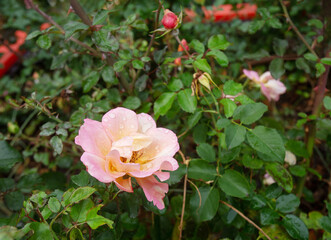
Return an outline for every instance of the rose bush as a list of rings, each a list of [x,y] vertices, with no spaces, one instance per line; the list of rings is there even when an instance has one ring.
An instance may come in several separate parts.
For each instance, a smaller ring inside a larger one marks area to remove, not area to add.
[[[96,121],[89,119],[85,119],[79,131],[79,135],[75,139],[75,143],[81,146],[85,152],[82,155],[81,160],[87,168],[87,172],[100,181],[106,183],[114,182],[119,189],[128,192],[133,192],[131,178],[134,177],[143,190],[148,200],[151,201],[160,209],[164,208],[163,198],[168,190],[168,184],[159,182],[155,179],[154,174],[162,181],[169,179],[171,173],[162,171],[175,171],[178,167],[178,163],[173,157],[179,149],[179,145],[176,135],[170,130],[162,128],[157,128],[155,122],[151,116],[143,113],[137,114],[130,110],[120,107],[109,111],[103,117],[101,122]]]

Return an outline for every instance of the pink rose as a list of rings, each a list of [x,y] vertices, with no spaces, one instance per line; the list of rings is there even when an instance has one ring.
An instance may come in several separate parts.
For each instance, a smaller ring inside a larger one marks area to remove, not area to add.
[[[160,181],[164,181],[170,178],[170,173],[161,170],[172,171],[178,169],[178,163],[173,157],[179,149],[178,139],[172,131],[164,128],[157,128],[155,122],[151,116],[145,113],[137,114],[129,109],[118,107],[106,113],[103,117],[101,122],[88,119],[84,119],[84,124],[80,127],[78,136],[75,139],[75,143],[81,146],[85,152],[81,155],[81,160],[87,168],[88,173],[100,181],[105,183],[114,182],[119,189],[128,192],[133,192],[131,181],[131,177],[135,178],[137,182],[142,188],[148,200],[153,202],[159,209],[164,209],[164,204],[163,199],[168,190],[168,184],[159,182],[155,179],[154,175],[158,177]]]
[[[253,80],[256,84],[260,85],[262,93],[266,96],[269,101],[274,100],[274,101],[278,101],[281,94],[283,94],[287,91],[285,86],[279,79],[275,80],[272,76],[270,72],[268,71],[259,76],[257,72],[244,69],[243,72],[249,79]]]
[[[171,11],[167,9],[166,9],[164,13],[164,15],[161,22],[162,22],[163,26],[167,29],[174,29],[177,25],[179,21],[179,20],[176,14],[175,14]]]

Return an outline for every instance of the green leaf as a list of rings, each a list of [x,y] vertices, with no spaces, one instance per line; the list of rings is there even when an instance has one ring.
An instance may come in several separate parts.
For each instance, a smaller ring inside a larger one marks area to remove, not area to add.
[[[300,157],[308,158],[309,156],[308,151],[307,151],[305,143],[301,141],[291,140],[290,140],[286,142],[286,149],[290,151],[297,156],[302,156]]]
[[[234,170],[229,169],[225,171],[225,172],[218,181],[219,186],[222,190],[224,192],[228,195],[235,197],[242,198],[248,197],[250,191],[250,187],[249,183],[245,177],[240,173]]]
[[[49,224],[37,222],[32,222],[30,225],[30,229],[32,229],[34,233],[32,237],[28,238],[31,240],[42,240],[40,239],[47,240],[52,240],[54,239],[53,234],[48,225]]]
[[[283,225],[288,233],[289,233],[289,235],[295,239],[302,240],[308,240],[309,236],[309,234],[308,230],[306,226],[302,221],[301,219],[294,215],[290,214],[288,215],[286,215],[284,219],[282,221]]]
[[[308,20],[308,25],[311,26],[315,26],[317,28],[322,29],[323,27],[323,23],[318,19],[312,19]]]
[[[210,74],[212,74],[211,72],[211,68],[209,64],[206,59],[199,59],[193,62],[193,66],[204,72],[206,72]]]
[[[260,212],[260,220],[262,225],[269,225],[277,223],[277,221],[279,218],[279,217],[278,213],[273,210],[269,208],[263,208]]]
[[[284,56],[284,52],[285,53],[288,46],[288,41],[283,39],[274,38],[273,41],[273,48],[275,52],[278,56]]]
[[[232,100],[225,98],[223,98],[220,102],[224,107],[224,112],[226,117],[229,118],[232,116],[237,107],[237,106]]]
[[[86,221],[89,226],[93,229],[97,229],[100,226],[107,224],[110,229],[112,229],[112,227],[113,221],[110,220],[102,216],[98,215],[97,214],[97,213],[100,209],[102,206],[103,205],[99,205],[91,209],[90,210],[87,215]]]
[[[228,150],[236,147],[240,145],[245,139],[246,129],[245,127],[234,124],[231,124],[225,127],[225,139]]]
[[[200,111],[198,111],[193,114],[194,115],[189,116],[187,123],[189,125],[187,125],[189,129],[193,128],[199,121],[200,120],[202,116],[202,112]]]
[[[179,92],[177,96],[178,97],[178,101],[180,108],[186,112],[193,113],[195,112],[197,105],[197,101],[196,97],[191,94],[192,93],[191,89],[184,89]]]
[[[99,73],[95,71],[90,72],[89,74],[83,82],[83,92],[86,93],[90,91],[98,82],[100,77]]]
[[[234,96],[241,92],[243,88],[242,84],[238,83],[234,82],[236,81],[230,80],[228,81],[226,81],[223,87],[223,90],[224,94]]]
[[[284,66],[284,62],[283,59],[279,58],[277,58],[272,60],[269,66],[269,71],[270,71],[272,76],[276,79],[280,79],[280,78],[285,72]]]
[[[0,178],[0,192],[5,192],[9,190],[14,188],[15,184],[15,181],[11,178]]]
[[[255,21],[251,21],[249,26],[248,31],[249,34],[253,34],[257,32],[259,30],[264,26],[265,22],[264,20],[253,20]]]
[[[315,55],[309,52],[305,54],[304,53],[304,58],[310,61],[316,62],[318,59],[319,58]]]
[[[80,229],[78,228],[72,228],[69,235],[69,239],[72,240],[83,240],[85,239]]]
[[[176,93],[170,92],[166,92],[162,94],[161,94],[155,102],[154,105],[154,113],[157,119],[160,115],[162,116],[166,114],[171,108],[174,101],[176,97]]]
[[[277,18],[271,17],[273,18],[267,19],[269,20],[265,22],[269,25],[269,26],[273,28],[278,29],[282,27],[282,25],[279,19]]]
[[[316,70],[316,77],[320,77],[325,71],[326,70],[323,64],[321,63],[317,63],[315,64]]]
[[[9,193],[4,196],[4,201],[6,205],[8,208],[9,209],[13,211],[17,211],[21,209],[23,207],[24,197],[23,193],[19,191],[14,191]]]
[[[260,119],[263,115],[268,109],[267,106],[262,103],[252,103],[250,104],[242,105],[237,108],[234,112],[233,117],[234,119],[238,119],[244,124],[251,124],[255,122]]]
[[[320,221],[320,224],[324,230],[329,231],[327,232],[331,233],[331,220],[330,216],[324,216],[320,219],[319,223]]]
[[[133,110],[134,110],[138,109],[141,105],[141,100],[137,97],[133,96],[129,96],[123,103],[123,107]]]
[[[82,170],[79,174],[75,175],[72,176],[71,179],[75,184],[81,187],[88,185],[89,181],[89,174],[86,172],[88,171]]]
[[[119,60],[121,61],[117,61],[114,65],[114,71],[117,72],[121,72],[124,68],[124,67],[128,62],[128,60]]]
[[[174,91],[178,91],[184,87],[182,82],[181,80],[176,78],[172,78],[169,82],[167,86],[169,90]]]
[[[300,203],[300,199],[296,196],[293,194],[289,194],[287,195],[283,195],[279,197],[276,201],[276,209],[283,213],[289,213],[293,212],[299,207]]]
[[[73,191],[68,200],[68,204],[77,203],[82,200],[86,199],[87,198],[91,195],[96,191],[96,189],[91,187],[81,187]]]
[[[42,32],[38,30],[36,30],[28,34],[25,40],[28,41],[26,40],[30,40],[40,35],[41,33],[42,35]]]
[[[190,207],[193,216],[196,221],[199,222],[207,221],[213,219],[217,212],[219,204],[220,197],[219,192],[216,188],[212,188],[208,186],[204,186],[199,188],[200,196],[196,191],[194,194],[191,198],[190,201]],[[201,200],[200,198],[201,195]]]
[[[258,169],[262,168],[263,164],[263,161],[257,158],[253,158],[248,154],[244,154],[242,161],[244,166],[252,169]]]
[[[275,181],[288,192],[290,193],[292,191],[293,187],[293,183],[292,178],[290,174],[283,166],[278,163],[266,163],[265,167],[270,176],[272,176]]]
[[[310,71],[310,66],[308,62],[308,61],[303,58],[299,58],[295,60],[296,67],[301,70],[305,71],[306,73],[310,73],[311,69]]]
[[[90,210],[91,209],[95,206],[94,205],[93,201],[89,198],[88,198],[72,206],[70,212],[70,216],[72,217],[73,221],[81,223],[86,221],[87,215]]]
[[[225,164],[233,160],[238,157],[239,154],[241,149],[241,146],[240,145],[236,147],[228,150],[222,150],[221,153],[221,163]]]
[[[48,35],[43,35],[39,36],[36,42],[39,47],[44,49],[46,50],[50,48],[51,46],[51,40]]]
[[[222,51],[218,50],[213,50],[209,52],[208,51],[207,56],[212,56],[217,61],[219,65],[223,67],[227,67],[229,63],[229,61],[227,57]]]
[[[329,96],[325,96],[323,100],[324,107],[328,110],[331,110],[331,97]]]
[[[216,169],[214,166],[203,160],[191,160],[189,164],[188,172],[188,176],[191,180],[192,179],[207,181],[214,180],[217,175]]]
[[[212,50],[225,50],[230,44],[226,39],[224,35],[218,34],[219,35],[214,35],[209,38],[208,43],[208,48]]]
[[[63,148],[62,140],[57,136],[53,136],[50,140],[50,143],[54,150],[54,153],[58,154],[59,156],[62,152]]]
[[[306,174],[306,170],[303,166],[299,165],[294,165],[296,166],[291,166],[289,167],[289,171],[290,171],[292,175],[299,177],[304,177]]]
[[[107,66],[102,69],[102,74],[101,74],[103,79],[106,83],[117,84],[118,84],[118,79],[117,79],[113,68],[109,66]]]
[[[106,20],[110,11],[105,10],[101,10],[94,16],[92,25],[98,25],[103,24]]]
[[[237,101],[241,103],[243,105],[249,104],[250,103],[254,103],[254,101],[247,96],[245,95],[240,95],[234,99],[236,100],[234,101]]]
[[[144,65],[144,62],[140,60],[136,59],[132,61],[132,66],[136,69],[143,69]]]
[[[48,202],[48,207],[51,211],[55,213],[59,212],[59,211],[61,207],[61,205],[58,199],[54,197],[51,197]]]
[[[77,22],[71,21],[73,22],[70,22],[64,25],[65,35],[65,39],[67,39],[72,36],[75,32],[81,30],[85,30],[89,28],[89,26],[81,22]]]
[[[208,161],[209,162],[215,162],[216,160],[215,151],[213,147],[210,144],[206,143],[201,143],[197,148],[197,152],[200,157],[204,160]]]
[[[278,132],[274,129],[267,128],[263,126],[259,126],[252,130],[253,131],[248,131],[246,135],[247,136],[247,140],[251,147],[257,151],[265,155],[264,161],[276,161],[282,163],[284,162],[285,156],[285,150],[282,138],[279,136]]]
[[[8,171],[13,167],[15,163],[20,162],[22,161],[22,157],[20,153],[14,148],[7,143],[7,141],[3,141],[0,141],[0,169],[4,169],[7,171]]]
[[[328,65],[331,65],[331,58],[322,58],[321,61],[321,63]]]
[[[203,43],[202,43],[198,40],[194,39],[189,45],[191,47],[198,53],[203,54],[205,51],[205,47]]]

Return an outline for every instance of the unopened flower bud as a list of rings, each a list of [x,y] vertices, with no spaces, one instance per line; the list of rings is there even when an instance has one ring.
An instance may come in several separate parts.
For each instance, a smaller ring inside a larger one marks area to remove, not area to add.
[[[189,51],[189,47],[187,42],[184,38],[181,42],[181,43],[178,47],[178,52],[184,51],[183,46],[182,48],[182,44],[186,50]]]
[[[179,21],[178,17],[172,12],[170,10],[166,9],[164,13],[164,15],[162,21],[161,21],[163,25],[166,29],[174,29],[177,25]]]

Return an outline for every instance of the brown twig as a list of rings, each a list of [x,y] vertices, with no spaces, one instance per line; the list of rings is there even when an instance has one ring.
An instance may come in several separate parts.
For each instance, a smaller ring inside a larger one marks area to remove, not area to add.
[[[65,30],[51,18],[52,17],[48,15],[39,8],[38,5],[34,4],[32,0],[29,1],[29,6],[41,15],[42,17],[53,25],[60,30],[61,34],[65,35]],[[93,55],[97,57],[101,57],[102,55],[97,51],[85,43],[82,42],[75,38],[71,37],[69,39],[82,47],[88,49]]]
[[[281,5],[287,21],[288,21],[292,28],[301,40],[305,45],[309,51],[317,57],[319,56],[316,53],[307,42],[296,26],[294,24],[290,17],[286,7],[282,0],[279,0],[279,1]]]
[[[241,212],[237,209],[231,205],[221,200],[220,201],[221,203],[227,206],[233,210],[237,213],[248,222],[260,231],[268,240],[272,240],[262,229],[251,220],[247,217]]]
[[[90,27],[92,27],[92,23],[88,16],[85,12],[82,6],[81,6],[77,0],[70,0],[70,4],[75,13],[76,14],[81,18],[84,23]]]
[[[255,65],[267,63],[275,59],[280,58],[284,60],[295,60],[299,58],[300,58],[300,56],[294,55],[288,55],[286,56],[271,56],[265,57],[259,60],[253,60],[245,62],[250,66],[253,65]]]
[[[178,227],[179,231],[179,239],[183,238],[182,237],[183,224],[185,209],[186,201],[187,183],[188,178],[187,177],[187,173],[189,162],[189,160],[186,160],[185,156],[181,150],[179,150],[179,153],[183,161],[184,162],[182,163],[186,165],[186,171],[184,179],[183,196],[182,210],[181,214],[181,218],[180,223]]]

